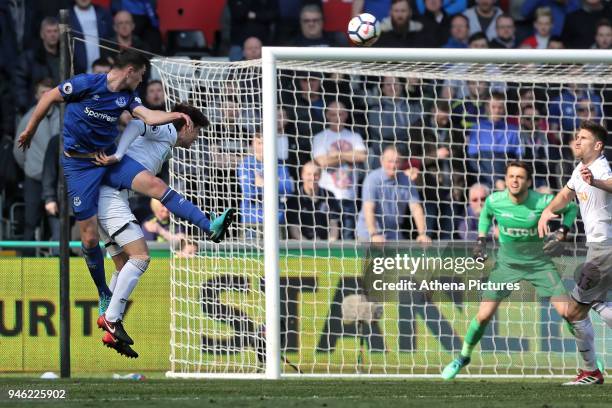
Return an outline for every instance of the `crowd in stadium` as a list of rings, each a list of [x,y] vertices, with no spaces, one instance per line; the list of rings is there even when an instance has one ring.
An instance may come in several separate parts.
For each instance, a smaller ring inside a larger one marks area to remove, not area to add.
[[[418,239],[474,239],[477,216],[484,200],[491,190],[504,188],[502,180],[507,159],[524,159],[532,162],[536,175],[534,188],[559,188],[562,184],[564,158],[572,166],[571,137],[581,120],[610,118],[612,95],[606,87],[565,84],[552,92],[535,86],[511,85],[505,87],[482,81],[416,82],[389,76],[356,84],[353,78],[299,72],[280,99],[279,122],[279,183],[282,200],[279,218],[289,239],[356,239],[368,241],[410,238]],[[71,54],[74,74],[109,72],[116,50],[133,47],[155,54],[227,57],[230,61],[259,59],[262,45],[348,46],[345,31],[324,32],[324,21],[348,18],[334,14],[334,1],[308,0],[228,0],[222,13],[218,38],[186,45],[179,40],[203,34],[187,29],[182,37],[160,30],[159,0],[58,0],[54,1],[0,0],[0,206],[0,239],[58,239],[59,231],[57,198],[59,109],[52,109],[39,128],[31,148],[24,153],[13,142],[28,121],[38,97],[60,82],[58,9],[70,9],[70,23],[75,39]],[[578,48],[609,49],[612,45],[612,6],[605,0],[412,0],[353,0],[350,13],[370,12],[381,21],[382,33],[375,47],[518,48]],[[259,129],[241,129],[226,134],[248,134],[249,143],[231,163],[231,175],[240,185],[239,207],[247,238],[261,233],[262,160],[263,144]],[[168,233],[169,216],[161,204],[136,196],[132,198],[133,210],[150,240],[181,239]],[[164,89],[160,80],[146,79],[139,90],[146,107],[165,110]],[[358,98],[342,98],[337,95],[357,95],[359,87],[365,88]],[[324,98],[321,89],[335,98]],[[213,124],[208,132],[219,130]]]

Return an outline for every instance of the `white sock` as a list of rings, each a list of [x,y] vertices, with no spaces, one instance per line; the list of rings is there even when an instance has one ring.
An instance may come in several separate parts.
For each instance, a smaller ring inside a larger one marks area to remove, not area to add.
[[[574,329],[577,347],[584,361],[586,370],[589,371],[593,371],[597,369],[594,339],[594,333],[592,323],[588,316],[583,320],[572,322],[571,323]]]
[[[138,259],[129,259],[120,272],[117,281],[110,303],[105,315],[108,321],[113,322],[121,318],[127,301],[149,263]]]
[[[607,325],[610,328],[612,328],[612,302],[599,302],[594,304],[592,308],[597,312]]]
[[[117,281],[119,273],[119,271],[114,271],[112,274],[111,279],[108,286],[112,293],[114,291]]]

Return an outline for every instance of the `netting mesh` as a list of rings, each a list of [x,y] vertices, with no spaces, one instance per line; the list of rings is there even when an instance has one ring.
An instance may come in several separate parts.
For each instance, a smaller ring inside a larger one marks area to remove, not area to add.
[[[544,192],[557,192],[569,178],[575,164],[572,148],[573,133],[582,119],[603,120],[611,115],[611,66],[603,64],[508,64],[356,63],[325,61],[278,61],[278,115],[279,199],[281,298],[281,351],[284,357],[283,372],[328,373],[436,374],[457,352],[478,303],[458,305],[451,302],[436,304],[414,297],[397,303],[373,304],[363,299],[360,244],[373,238],[363,215],[367,178],[381,166],[381,154],[392,144],[401,158],[396,164],[414,188],[408,196],[383,196],[374,211],[388,211],[392,216],[378,222],[378,232],[388,240],[413,239],[424,234],[435,240],[474,240],[477,235],[477,220],[484,198],[492,191],[502,188],[506,161],[521,158],[534,168],[533,187]],[[212,124],[189,150],[179,149],[171,161],[171,185],[206,210],[219,212],[230,206],[239,209],[239,218],[224,244],[214,245],[203,240],[195,228],[174,218],[173,222],[200,250],[194,258],[172,258],[172,371],[176,373],[255,373],[263,371],[265,343],[263,239],[262,91],[260,61],[234,63],[164,59],[153,62],[163,81],[168,107],[185,100],[204,110]],[[503,306],[486,332],[467,372],[473,374],[569,375],[578,364],[574,340],[563,328],[561,321],[547,301],[538,301],[534,294],[532,302],[509,302]],[[602,323],[595,319],[598,344],[604,353],[611,347]],[[573,241],[584,240],[581,221],[576,222]]]

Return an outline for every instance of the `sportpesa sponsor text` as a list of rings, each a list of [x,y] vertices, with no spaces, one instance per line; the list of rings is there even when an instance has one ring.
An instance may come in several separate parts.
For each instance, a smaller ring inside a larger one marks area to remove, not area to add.
[[[88,116],[91,117],[98,119],[105,120],[108,122],[113,123],[117,121],[118,117],[116,117],[103,113],[97,112],[92,110],[88,107],[85,107],[84,113]]]

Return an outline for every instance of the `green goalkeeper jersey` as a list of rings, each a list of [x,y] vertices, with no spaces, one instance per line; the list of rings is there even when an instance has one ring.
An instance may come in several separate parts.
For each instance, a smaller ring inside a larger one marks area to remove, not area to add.
[[[542,243],[543,239],[539,238],[537,225],[543,211],[554,198],[552,194],[543,194],[529,189],[527,197],[522,203],[516,204],[511,200],[509,190],[502,191],[493,193],[487,198],[479,219],[479,233],[487,235],[491,226],[493,217],[495,217],[499,230],[499,238],[500,244],[509,243],[537,242]],[[571,227],[577,215],[578,207],[574,202],[570,202],[567,206],[557,213],[563,215],[563,226]]]

